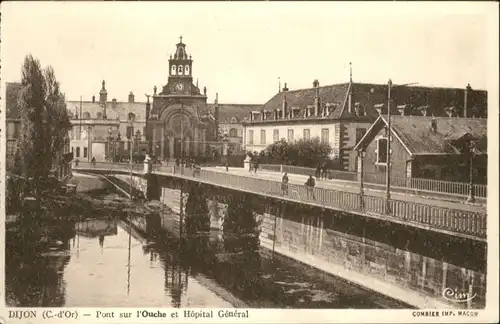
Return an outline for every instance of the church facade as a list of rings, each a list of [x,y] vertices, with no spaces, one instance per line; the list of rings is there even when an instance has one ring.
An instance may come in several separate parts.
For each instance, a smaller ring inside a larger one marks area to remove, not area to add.
[[[177,45],[175,54],[170,56],[169,63],[169,74],[167,84],[162,87],[160,93],[155,85],[152,100],[152,106],[150,110],[148,104],[146,109],[147,133],[150,144],[150,152],[158,158],[163,159],[203,156],[210,154],[210,143],[214,143],[217,139],[216,134],[216,125],[217,107],[214,115],[210,112],[207,102],[207,91],[205,86],[202,92],[197,84],[193,84],[193,60],[186,50],[186,45],[182,41],[182,37]]]

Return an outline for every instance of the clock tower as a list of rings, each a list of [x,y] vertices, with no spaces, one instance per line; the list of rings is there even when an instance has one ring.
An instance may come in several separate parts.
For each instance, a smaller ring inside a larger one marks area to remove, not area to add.
[[[193,85],[192,65],[193,61],[186,51],[186,46],[180,36],[180,41],[176,45],[176,52],[169,58],[168,81],[163,87],[160,93],[156,94],[156,86],[154,90],[152,107],[147,124],[147,132],[149,137],[151,153],[160,158],[180,158],[204,155],[206,150],[207,142],[213,140],[210,136],[214,127],[208,111],[207,104],[206,87],[201,94],[198,84]]]

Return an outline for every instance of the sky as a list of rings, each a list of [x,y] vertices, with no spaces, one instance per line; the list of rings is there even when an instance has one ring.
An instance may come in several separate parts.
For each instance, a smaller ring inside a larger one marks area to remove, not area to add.
[[[109,100],[126,101],[130,91],[134,92],[136,101],[145,101],[145,94],[152,94],[154,85],[160,88],[167,83],[169,58],[182,35],[188,54],[192,54],[194,83],[198,80],[200,88],[207,87],[208,102],[213,102],[217,92],[221,103],[263,104],[278,92],[278,77],[290,90],[312,87],[313,80],[318,79],[321,85],[349,82],[349,62],[351,62],[354,82],[386,83],[390,77],[394,84],[417,83],[423,86],[439,86],[464,88],[469,82],[474,89],[497,89],[491,82],[492,64],[497,44],[491,41],[497,37],[498,12],[496,3],[396,3],[392,2],[354,3],[320,2],[314,3],[292,2],[237,3],[233,2],[184,3],[76,2],[3,2],[1,26],[2,89],[6,82],[19,81],[22,62],[28,52],[39,59],[43,66],[52,65],[68,100],[91,100],[92,95],[98,96],[102,80],[106,80]]]

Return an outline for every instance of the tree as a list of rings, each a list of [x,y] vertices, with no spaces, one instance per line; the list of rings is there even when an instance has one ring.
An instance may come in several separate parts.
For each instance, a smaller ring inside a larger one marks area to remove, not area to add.
[[[39,60],[27,54],[22,67],[22,74],[20,95],[18,99],[21,119],[21,135],[19,141],[19,159],[21,163],[21,174],[27,179],[31,178],[37,202],[41,199],[43,187],[48,183],[49,174],[55,163],[60,163],[62,159],[62,154],[68,132],[71,126],[65,103],[65,98],[61,91],[52,66],[42,70]],[[44,188],[49,190],[56,188]]]
[[[191,236],[197,232],[208,232],[210,229],[210,218],[205,193],[197,188],[193,188],[189,194],[186,204],[185,210],[186,216],[186,233]]]
[[[290,143],[283,139],[268,146],[262,155],[267,161],[267,163],[280,164],[285,164],[308,167],[316,167],[317,163],[328,161],[332,150],[329,144],[321,142],[319,138],[317,137],[309,140],[301,139],[294,143]]]
[[[39,61],[28,54],[25,59],[22,69],[21,90],[20,92],[19,103],[21,122],[21,134],[19,144],[22,166],[22,175],[26,178],[47,178],[49,169],[44,158],[46,155],[46,133],[43,128],[45,101],[45,82],[42,70]],[[33,184],[37,201],[39,201],[41,192],[40,182],[35,180]]]

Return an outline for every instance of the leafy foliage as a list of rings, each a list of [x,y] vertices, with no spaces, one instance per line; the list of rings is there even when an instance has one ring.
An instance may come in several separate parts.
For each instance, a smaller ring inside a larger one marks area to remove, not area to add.
[[[223,222],[223,235],[226,248],[231,252],[240,252],[244,250],[257,251],[260,245],[259,235],[260,233],[259,223],[254,214],[251,199],[242,194],[236,194],[231,196],[228,205],[227,213]]]
[[[17,163],[21,166],[13,171],[21,174],[25,179],[29,179],[38,202],[41,198],[42,191],[51,191],[47,185],[51,182],[49,176],[53,167],[62,162],[64,146],[68,139],[68,132],[71,126],[66,107],[64,95],[60,92],[60,88],[53,69],[50,66],[42,70],[39,60],[30,55],[26,55],[22,69],[21,89],[18,100],[20,112],[21,126],[21,133],[18,145],[19,150],[16,154]],[[31,186],[25,186],[25,190]]]
[[[198,232],[208,232],[210,229],[210,218],[205,193],[201,190],[195,187],[189,194],[186,204],[185,213],[186,211],[186,217],[185,221],[186,227],[186,232],[188,235],[192,235]]]
[[[315,168],[318,163],[328,162],[332,165],[336,164],[329,157],[332,152],[331,145],[321,142],[319,138],[317,137],[309,140],[301,139],[291,144],[284,139],[281,140],[269,145],[266,149],[259,154],[260,163],[281,164]]]

